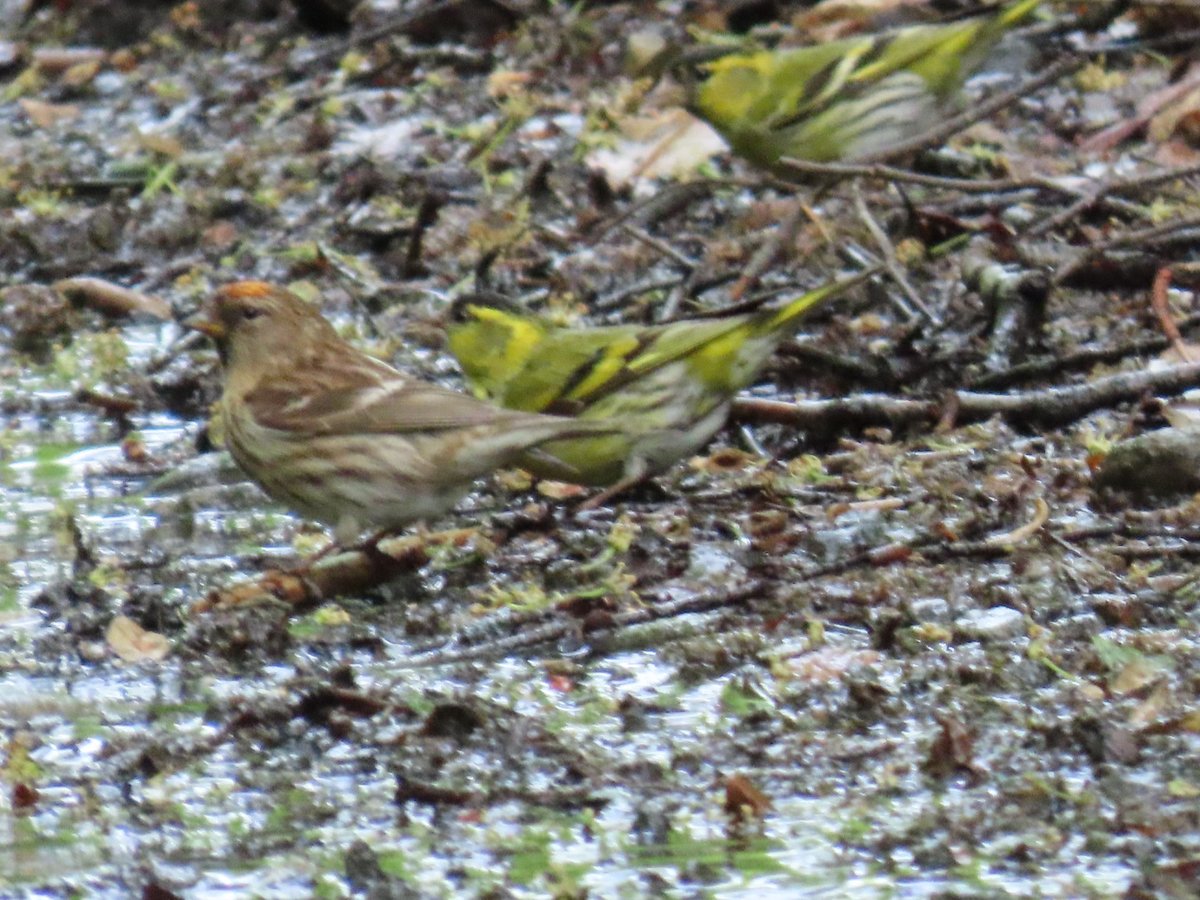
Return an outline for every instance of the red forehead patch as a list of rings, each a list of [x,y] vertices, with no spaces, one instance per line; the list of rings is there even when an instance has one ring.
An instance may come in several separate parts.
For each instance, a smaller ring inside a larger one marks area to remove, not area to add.
[[[247,280],[232,283],[220,288],[220,293],[228,297],[236,299],[247,298],[257,298],[269,295],[275,289],[267,282]]]

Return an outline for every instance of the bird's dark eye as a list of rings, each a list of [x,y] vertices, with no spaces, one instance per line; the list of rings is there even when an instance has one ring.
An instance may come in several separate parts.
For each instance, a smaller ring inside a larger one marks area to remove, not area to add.
[[[242,309],[241,314],[242,318],[247,321],[259,318],[266,313],[264,309],[252,307],[246,307]]]

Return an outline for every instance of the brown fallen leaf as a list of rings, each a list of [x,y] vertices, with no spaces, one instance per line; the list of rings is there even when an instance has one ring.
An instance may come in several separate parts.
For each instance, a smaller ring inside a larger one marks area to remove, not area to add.
[[[1139,101],[1136,115],[1101,130],[1081,142],[1080,149],[1089,153],[1099,153],[1111,150],[1138,132],[1147,127],[1160,111],[1184,100],[1193,91],[1200,87],[1200,66],[1193,66],[1185,77],[1165,87],[1147,94]]]
[[[536,76],[530,72],[506,70],[495,70],[488,76],[486,83],[486,88],[488,96],[494,99],[524,93],[527,85],[534,81]]]
[[[1198,126],[1200,119],[1200,84],[1160,110],[1147,124],[1147,135],[1153,142],[1162,143],[1176,137],[1192,147],[1200,146]]]
[[[72,65],[63,72],[59,80],[62,85],[74,88],[80,88],[89,84],[101,70],[104,60],[99,58],[84,60]]]
[[[138,135],[138,142],[141,147],[153,153],[158,154],[169,159],[178,159],[184,153],[184,147],[178,139],[172,136],[155,133],[144,133]]]
[[[876,650],[826,647],[802,655],[791,662],[791,669],[795,677],[808,683],[824,683],[844,678],[848,674],[864,667],[877,664],[882,656]]]
[[[589,154],[586,161],[589,166],[601,172],[614,189],[627,185],[650,184],[656,177],[688,178],[713,156],[726,150],[728,146],[716,131],[678,106],[647,114],[619,117],[616,124],[620,134],[612,146],[599,148]]]
[[[1138,657],[1125,664],[1108,685],[1110,692],[1117,695],[1127,695],[1140,693],[1162,679],[1165,674],[1162,667],[1143,657]]]
[[[744,775],[737,774],[727,777],[725,784],[725,793],[724,810],[737,824],[752,819],[761,819],[771,807],[771,800],[755,786]]]
[[[937,777],[946,777],[957,771],[962,771],[968,774],[973,781],[977,781],[984,775],[984,769],[974,760],[974,736],[965,724],[953,716],[938,713],[935,717],[940,727],[939,733],[931,745],[924,766],[924,770]]]
[[[908,561],[915,553],[912,547],[904,544],[894,543],[873,549],[869,554],[870,565],[881,567]]]
[[[123,660],[127,662],[159,661],[167,656],[171,648],[171,642],[163,635],[145,630],[133,620],[120,614],[112,620],[106,632],[106,640],[111,649]]]
[[[579,485],[563,482],[548,480],[542,480],[537,483],[537,492],[546,498],[558,501],[572,499],[589,493],[587,488]]]
[[[688,462],[689,467],[696,471],[708,474],[718,474],[745,470],[762,463],[762,457],[734,448],[722,448],[707,456],[698,456],[691,458]]]
[[[73,104],[56,104],[25,98],[18,101],[20,108],[35,126],[42,129],[50,127],[60,122],[72,121],[80,115],[80,107]]]
[[[1160,681],[1144,700],[1139,703],[1130,714],[1128,718],[1128,725],[1132,728],[1139,730],[1143,729],[1164,718],[1166,712],[1172,705],[1174,701],[1173,693],[1165,681]]]

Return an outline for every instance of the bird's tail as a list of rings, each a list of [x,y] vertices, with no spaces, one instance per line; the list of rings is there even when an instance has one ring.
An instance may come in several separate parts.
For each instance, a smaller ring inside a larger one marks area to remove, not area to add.
[[[785,333],[796,326],[799,320],[817,306],[828,300],[836,298],[880,273],[882,267],[873,267],[848,278],[832,281],[789,301],[783,305],[764,314],[759,327],[759,333]]]
[[[956,67],[960,73],[959,78],[963,79],[980,64],[1006,32],[1015,27],[1032,14],[1043,0],[1015,0],[995,14],[979,18],[977,26],[959,30],[939,51],[936,57],[945,60],[957,60]]]
[[[1004,30],[1015,27],[1035,10],[1042,0],[1016,0],[1000,12],[993,21],[995,27]]]

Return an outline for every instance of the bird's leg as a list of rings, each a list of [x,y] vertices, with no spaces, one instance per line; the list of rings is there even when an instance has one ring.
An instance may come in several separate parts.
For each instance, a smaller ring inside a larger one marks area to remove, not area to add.
[[[650,468],[645,459],[639,454],[632,457],[627,461],[623,477],[616,482],[577,506],[575,511],[585,511],[594,509],[609,502],[613,498],[633,487],[646,481],[651,475]]]
[[[328,556],[343,549],[342,543],[335,538],[330,541],[326,546],[302,560],[298,567],[297,571],[306,571],[318,562]]]
[[[625,491],[647,480],[647,475],[641,474],[636,476],[626,476],[575,507],[575,511],[586,511],[598,508]]]
[[[318,562],[326,557],[339,552],[358,549],[359,545],[354,544],[355,538],[360,534],[362,530],[356,518],[346,513],[334,526],[332,539],[324,548],[301,562],[300,571],[307,571]],[[368,540],[372,544],[376,542],[383,536],[384,531]]]
[[[340,525],[334,529],[334,535],[330,542],[323,548],[302,561],[297,570],[299,572],[306,572],[322,559],[340,552],[360,552],[368,556],[378,551],[377,546],[379,542],[394,531],[390,529],[382,529],[357,542],[353,540],[358,530],[352,526],[347,528]]]
[[[337,539],[299,565],[293,574],[303,577],[318,561],[335,552],[360,553],[373,564],[389,566],[424,555],[430,546],[455,543],[476,532],[476,529],[460,529],[445,531],[431,532],[424,520],[418,520],[411,528],[412,533],[407,535],[398,534],[396,528],[383,528],[354,543]],[[385,548],[379,544],[388,539],[392,544]]]

